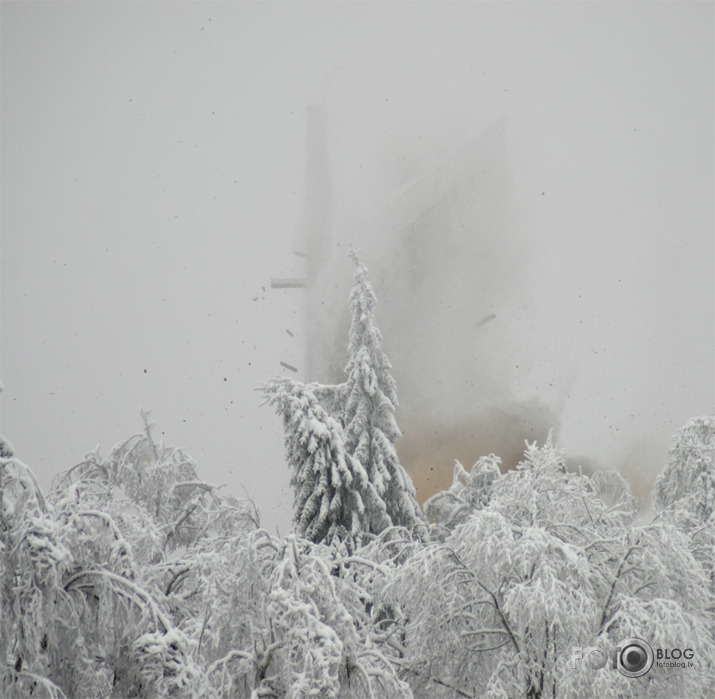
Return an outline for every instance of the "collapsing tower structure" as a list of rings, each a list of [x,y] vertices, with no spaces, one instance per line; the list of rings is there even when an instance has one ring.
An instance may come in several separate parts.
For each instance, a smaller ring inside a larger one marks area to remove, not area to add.
[[[362,260],[367,264],[379,302],[379,317],[397,376],[415,372],[429,375],[437,364],[460,365],[468,374],[469,358],[460,355],[459,343],[440,342],[438,337],[425,337],[425,333],[437,331],[450,317],[477,329],[487,316],[492,320],[499,314],[490,292],[494,275],[500,272],[489,256],[506,234],[506,200],[505,129],[503,119],[493,124],[489,130],[467,141],[439,161],[380,191],[377,201],[355,201],[353,192],[339,190],[330,170],[355,168],[338,149],[331,149],[326,114],[319,106],[307,108],[305,213],[294,251],[304,259],[304,278],[273,281],[273,287],[302,287],[305,295],[306,380],[339,381],[344,367],[347,323],[345,305],[350,279],[344,259],[350,245],[358,249]],[[461,327],[459,339],[466,335]]]
[[[523,451],[524,439],[543,439],[556,421],[532,402],[504,404],[504,352],[504,277],[510,273],[508,217],[508,189],[505,121],[500,119],[436,159],[399,158],[411,161],[409,167],[397,168],[383,140],[373,144],[368,126],[345,137],[344,121],[315,105],[306,111],[306,186],[304,215],[293,248],[303,263],[304,275],[294,279],[273,279],[274,288],[299,288],[305,303],[305,364],[297,369],[303,380],[336,383],[343,381],[349,323],[347,304],[352,269],[345,255],[352,246],[366,265],[378,300],[377,318],[397,383],[400,406],[398,418],[405,437],[397,444],[402,461],[414,478],[420,500],[448,484],[455,457],[470,465],[478,456],[495,451],[508,467],[517,463]],[[419,474],[439,469],[430,483]]]

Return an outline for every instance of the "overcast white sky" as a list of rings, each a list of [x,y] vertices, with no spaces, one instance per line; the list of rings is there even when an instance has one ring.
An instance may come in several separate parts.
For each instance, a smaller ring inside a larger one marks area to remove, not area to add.
[[[287,528],[291,511],[280,424],[253,389],[281,370],[280,360],[300,365],[304,354],[300,295],[270,290],[270,278],[301,274],[291,247],[304,212],[306,104],[325,105],[335,143],[385,144],[385,133],[417,162],[429,162],[501,117],[507,124],[512,240],[523,241],[517,299],[531,308],[519,330],[505,331],[500,352],[538,364],[540,370],[514,377],[514,395],[560,402],[563,446],[614,466],[642,441],[663,451],[673,431],[692,415],[711,412],[715,404],[715,354],[713,202],[713,3],[418,3],[2,2],[2,431],[44,485],[101,443],[103,452],[140,429],[139,408],[150,408],[160,436],[195,457],[203,477],[241,496],[241,484],[257,499],[266,525]],[[345,147],[333,173],[342,211],[368,209],[370,188],[347,170]],[[346,105],[362,103],[380,96],[391,107],[369,111],[373,119],[346,119]]]

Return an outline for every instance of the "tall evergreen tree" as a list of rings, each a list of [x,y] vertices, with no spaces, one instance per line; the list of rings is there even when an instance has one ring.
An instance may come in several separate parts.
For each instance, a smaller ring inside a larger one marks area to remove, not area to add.
[[[343,432],[339,423],[327,414],[311,391],[301,382],[288,379],[275,379],[264,385],[263,390],[283,419],[287,458],[292,469],[291,482],[295,494],[294,509],[294,524],[298,535],[314,542],[331,541],[333,537],[358,539],[370,531],[379,531],[390,523],[385,505],[362,465],[345,450]]]
[[[346,368],[347,378],[343,392],[345,399],[342,420],[345,433],[345,451],[361,463],[387,508],[387,512],[393,524],[415,529],[422,534],[426,532],[425,522],[415,498],[415,489],[409,476],[399,461],[395,445],[401,434],[394,415],[398,404],[395,380],[390,373],[391,365],[382,348],[382,337],[375,321],[376,298],[368,279],[367,268],[360,262],[356,253],[351,250],[350,255],[355,264],[354,282],[349,301],[352,318],[348,346],[349,360]],[[379,523],[371,522],[373,530],[380,531]]]

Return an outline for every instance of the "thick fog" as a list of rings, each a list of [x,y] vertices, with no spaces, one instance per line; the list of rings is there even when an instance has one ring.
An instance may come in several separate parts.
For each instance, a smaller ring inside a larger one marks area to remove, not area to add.
[[[2,13],[2,432],[44,485],[101,443],[103,453],[141,428],[140,409],[150,407],[159,437],[193,455],[205,479],[254,496],[267,526],[289,527],[290,501],[280,422],[254,389],[276,373],[327,382],[340,380],[347,340],[348,246],[358,249],[378,295],[378,319],[401,397],[402,459],[423,498],[448,483],[455,457],[469,465],[484,452],[496,452],[511,466],[528,439],[543,439],[551,427],[576,466],[620,468],[642,498],[663,466],[670,437],[690,416],[712,412],[715,402],[715,313],[713,213],[713,6],[709,3],[5,3]]]

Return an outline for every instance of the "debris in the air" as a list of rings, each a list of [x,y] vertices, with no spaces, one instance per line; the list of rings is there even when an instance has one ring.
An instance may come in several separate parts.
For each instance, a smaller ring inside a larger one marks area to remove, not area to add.
[[[491,313],[477,323],[475,327],[480,327],[486,324],[496,318],[496,314],[492,313]]]
[[[307,283],[305,279],[297,278],[282,278],[278,279],[271,279],[271,288],[301,288],[307,286]]]

